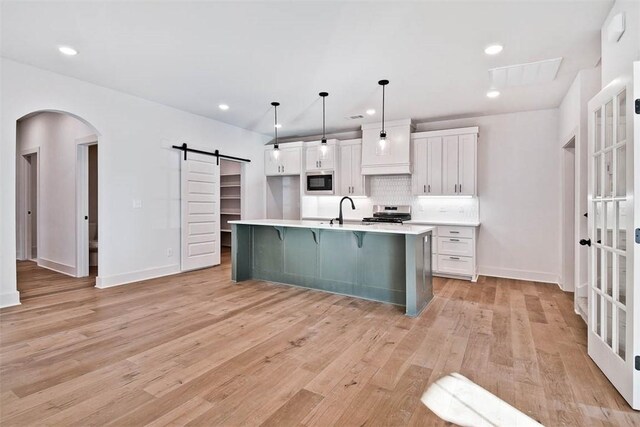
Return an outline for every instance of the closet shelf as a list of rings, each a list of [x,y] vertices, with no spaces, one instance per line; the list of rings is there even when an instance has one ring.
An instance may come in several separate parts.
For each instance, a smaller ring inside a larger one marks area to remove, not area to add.
[[[241,215],[241,213],[237,211],[221,211],[220,214],[223,215],[237,215],[237,216]]]

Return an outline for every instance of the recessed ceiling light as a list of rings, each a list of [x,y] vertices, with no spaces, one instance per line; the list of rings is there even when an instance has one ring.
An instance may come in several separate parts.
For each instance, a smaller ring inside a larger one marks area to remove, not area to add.
[[[374,109],[368,109],[367,111],[366,109],[366,114],[370,115],[374,115],[376,112],[376,110]]]
[[[275,128],[279,129],[283,126],[282,125],[278,123],[279,124],[275,124]]]
[[[503,46],[499,44],[494,44],[486,47],[484,51],[487,55],[495,55],[499,53],[503,50]]]
[[[497,98],[500,94],[500,92],[496,90],[491,90],[486,93],[486,94],[487,97],[492,98]]]
[[[219,109],[225,111],[229,109],[229,106],[226,104],[219,104]]]
[[[78,51],[75,49],[71,47],[67,46],[61,46],[58,48],[61,53],[70,56],[74,56],[78,54]]]

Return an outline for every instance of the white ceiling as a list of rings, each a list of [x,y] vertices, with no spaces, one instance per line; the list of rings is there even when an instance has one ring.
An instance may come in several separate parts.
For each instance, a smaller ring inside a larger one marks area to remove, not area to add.
[[[318,92],[327,90],[327,132],[358,128],[362,122],[344,119],[373,107],[379,112],[365,122],[379,121],[381,91],[376,82],[383,77],[391,80],[387,90],[387,118],[426,120],[557,107],[579,69],[594,67],[600,58],[599,30],[611,6],[612,0],[556,1],[306,2],[140,2],[2,1],[1,52],[3,56],[266,134],[273,132],[273,113],[269,102],[278,100],[282,136],[317,134],[321,129],[321,102]],[[506,88],[497,100],[484,96],[490,85],[489,68],[564,57],[556,81],[540,85]],[[484,54],[483,48],[494,41],[504,44],[504,51],[493,58]],[[81,54],[67,58],[58,52],[57,45],[73,45]],[[226,113],[217,108],[219,102],[231,105]]]

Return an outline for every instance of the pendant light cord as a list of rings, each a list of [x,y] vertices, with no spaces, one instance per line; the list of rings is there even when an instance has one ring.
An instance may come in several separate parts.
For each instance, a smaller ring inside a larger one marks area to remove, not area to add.
[[[326,97],[324,95],[323,97],[323,136],[322,138],[324,141],[325,137],[325,101]]]
[[[387,85],[382,85],[383,94],[382,95],[382,132],[385,132],[385,128],[384,130],[385,124],[385,86]]]

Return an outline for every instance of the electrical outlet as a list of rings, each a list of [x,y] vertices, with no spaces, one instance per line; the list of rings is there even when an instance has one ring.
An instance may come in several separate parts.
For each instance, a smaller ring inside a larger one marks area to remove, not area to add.
[[[140,199],[133,199],[132,203],[133,209],[138,209],[142,208],[142,200]]]
[[[174,256],[173,255],[173,249],[171,248],[167,248],[166,252],[167,256],[168,257]]]

